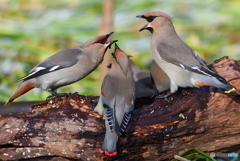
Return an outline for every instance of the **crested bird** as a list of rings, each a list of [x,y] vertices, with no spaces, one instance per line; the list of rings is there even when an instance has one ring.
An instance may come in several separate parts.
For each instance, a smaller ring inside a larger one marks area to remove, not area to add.
[[[106,132],[105,137],[103,143],[98,151],[108,156],[112,156],[117,155],[117,142],[118,138],[124,131],[127,126],[132,114],[134,108],[135,92],[135,83],[131,69],[129,59],[127,55],[115,44],[115,49],[111,63],[112,63],[112,66],[107,74],[104,78],[101,88],[101,96],[104,109],[105,124],[106,128]]]
[[[148,97],[152,96],[156,93],[154,87],[152,79],[150,73],[144,70],[139,67],[130,59],[129,60],[130,67],[133,73],[133,77],[135,81],[135,97],[137,98],[144,97]],[[99,114],[103,115],[104,111],[103,113],[102,98],[102,96],[100,95],[98,102],[94,109],[94,111],[99,113]],[[159,84],[160,83],[164,83],[162,78],[162,80],[161,80],[157,82],[158,84],[158,88],[165,89],[164,86],[164,84]],[[158,71],[158,68],[154,66],[153,68],[154,72]],[[110,64],[106,67],[111,68],[112,64]],[[162,90],[158,92],[166,91],[164,90]],[[167,88],[166,86],[166,90],[169,89],[169,87]],[[128,57],[132,57],[130,56],[128,55]]]
[[[148,30],[152,33],[151,42],[151,50],[154,60],[158,65],[168,76],[170,80],[170,92],[166,95],[159,97],[162,98],[167,97],[178,90],[178,87],[190,87],[213,86],[219,88],[225,92],[223,93],[229,93],[237,90],[234,87],[227,83],[225,79],[217,74],[213,71],[209,69],[205,62],[198,53],[189,47],[177,34],[173,25],[171,17],[165,13],[160,11],[154,11],[142,15],[138,15],[137,18],[145,19],[148,23],[138,31]]]
[[[118,40],[107,40],[113,33],[112,31],[111,33],[93,38],[89,40],[81,46],[69,48],[61,51],[49,57],[40,63],[31,70],[28,74],[16,81],[23,81],[19,86],[17,90],[11,98],[6,102],[4,106],[6,106],[15,99],[20,96],[24,94],[34,88],[39,88],[46,91],[50,92],[53,96],[60,96],[64,94],[57,93],[56,90],[60,87],[68,85],[78,81],[85,77],[98,67],[98,66],[103,60],[104,55],[106,51],[111,44]]]

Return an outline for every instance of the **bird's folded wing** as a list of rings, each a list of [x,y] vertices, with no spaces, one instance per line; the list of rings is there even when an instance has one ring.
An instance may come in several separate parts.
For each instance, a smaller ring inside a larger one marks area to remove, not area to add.
[[[104,119],[107,119],[108,124],[112,133],[113,132],[115,131],[115,125],[116,121],[115,117],[116,119],[115,114],[115,107],[116,103],[114,98],[113,102],[114,100],[113,107],[110,106],[105,97],[105,96],[102,95],[102,101],[104,109],[105,115],[106,118]]]
[[[60,69],[65,68],[72,66],[78,62],[82,53],[82,52],[79,48],[75,47],[77,48],[71,48],[63,50],[57,53],[46,59],[31,70],[28,74],[16,81],[17,82],[23,80],[25,81],[26,80],[40,76],[44,74],[52,72]]]
[[[185,45],[182,44],[183,47],[179,48],[171,45],[172,46],[165,44],[161,43],[157,48],[158,52],[163,60],[169,63],[171,63],[189,71],[208,76],[212,76],[215,77],[220,80],[224,81],[225,79],[220,76],[214,72],[209,69],[206,64],[204,60],[200,57],[198,53]]]

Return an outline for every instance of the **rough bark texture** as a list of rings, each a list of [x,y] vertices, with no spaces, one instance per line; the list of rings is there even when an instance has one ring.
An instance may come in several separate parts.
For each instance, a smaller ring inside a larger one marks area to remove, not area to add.
[[[0,117],[0,159],[5,160],[15,160],[19,159],[36,160],[134,160],[168,160],[172,159],[174,155],[189,148],[196,148],[205,152],[230,152],[240,149],[240,98],[224,94],[219,90],[213,87],[208,88],[193,88],[181,89],[175,94],[169,98],[169,102],[163,99],[143,98],[136,100],[136,108],[124,135],[119,138],[118,147],[118,155],[114,157],[107,157],[99,153],[98,150],[104,138],[104,121],[101,116],[93,111],[94,105],[96,105],[98,97],[92,97],[80,96],[76,94],[69,94],[67,97],[57,98],[39,103],[32,106],[33,110]],[[222,76],[239,90],[240,88],[240,61],[235,61],[225,57],[220,60],[215,62],[212,67],[218,74]]]

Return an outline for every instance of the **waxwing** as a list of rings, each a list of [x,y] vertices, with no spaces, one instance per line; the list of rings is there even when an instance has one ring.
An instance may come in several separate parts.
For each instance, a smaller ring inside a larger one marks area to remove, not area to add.
[[[139,67],[130,59],[129,60],[130,68],[131,68],[135,82],[135,97],[137,98],[144,97],[148,97],[152,96],[156,93],[150,73],[144,70]],[[166,84],[167,87],[163,87],[165,86],[165,84],[158,84],[161,83],[166,83],[164,82],[165,78],[168,78],[166,74],[163,71],[163,77],[162,77],[164,80],[157,80],[158,85],[158,89],[162,89],[158,92],[161,92],[169,89],[169,79],[168,80],[168,84]],[[102,97],[101,94],[98,101],[98,102],[94,109],[94,111],[99,113],[99,114],[103,115]],[[155,65],[154,64],[153,71],[155,72],[159,70]],[[110,64],[106,67],[111,68],[112,64]],[[158,77],[158,75],[155,76]],[[165,90],[161,90],[163,89],[165,89]],[[130,57],[132,56],[127,56]]]
[[[226,93],[229,93],[236,90],[235,88],[230,85],[226,83],[225,79],[209,69],[204,61],[197,52],[190,48],[177,34],[172,23],[171,17],[165,13],[160,11],[155,11],[142,15],[137,16],[138,18],[142,18],[149,22],[139,31],[147,29],[152,33],[151,44],[151,49],[154,59],[159,66],[168,76],[170,80],[170,93],[163,97],[166,97],[173,93],[177,91],[178,87],[191,87],[210,86],[214,86],[221,89]]]
[[[154,60],[153,59],[151,66],[150,72],[152,77],[154,86],[157,92],[162,92],[166,91],[170,89],[170,82],[169,78],[165,72],[160,68]]]
[[[131,117],[134,108],[135,92],[135,83],[132,72],[130,67],[129,60],[128,56],[115,44],[115,49],[112,60],[112,66],[107,74],[104,79],[102,84],[101,91],[101,96],[104,109],[105,124],[106,128],[106,132],[104,140],[99,152],[109,156],[113,156],[117,154],[117,142],[118,138],[124,131]]]
[[[131,71],[132,69],[134,79],[135,81],[135,85],[136,89],[135,90],[135,94],[136,98],[144,97],[148,97],[154,95],[155,93],[155,91],[153,85],[152,79],[150,73],[144,70],[139,67],[130,59],[129,58],[130,65]]]
[[[104,55],[109,46],[117,40],[107,40],[113,33],[112,31],[111,33],[93,38],[88,41],[81,46],[66,49],[59,52],[49,57],[40,63],[31,70],[27,75],[16,81],[23,81],[19,86],[17,90],[13,96],[9,100],[5,105],[6,106],[15,99],[25,93],[34,88],[40,88],[51,93],[52,95],[57,96],[61,96],[61,94],[55,91],[60,87],[68,85],[78,81],[83,78],[89,74],[98,67],[98,66],[103,60]]]

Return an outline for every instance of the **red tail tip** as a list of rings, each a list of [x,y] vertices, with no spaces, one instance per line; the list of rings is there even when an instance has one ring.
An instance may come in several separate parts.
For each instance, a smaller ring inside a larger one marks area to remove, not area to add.
[[[113,156],[117,155],[117,152],[109,153],[108,151],[104,151],[100,148],[99,147],[98,152],[99,152],[106,155],[110,157]]]
[[[117,154],[117,152],[110,153],[107,151],[106,150],[104,154],[111,157],[112,156],[118,155]]]
[[[100,148],[99,147],[98,152],[103,153],[105,152]]]

